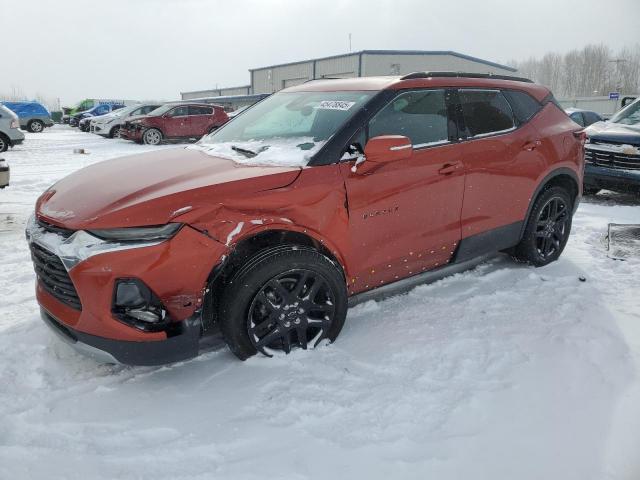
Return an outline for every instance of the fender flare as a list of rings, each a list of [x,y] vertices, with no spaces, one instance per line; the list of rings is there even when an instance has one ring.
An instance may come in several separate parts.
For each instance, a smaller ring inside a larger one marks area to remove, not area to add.
[[[285,231],[298,233],[307,236],[319,244],[324,246],[329,253],[335,258],[347,279],[348,273],[348,268],[344,256],[339,248],[332,242],[316,231],[307,227],[302,227],[295,224],[275,223],[271,223],[266,225],[257,225],[253,228],[249,229],[234,239],[234,240],[228,247],[230,251],[234,249],[241,242],[249,239],[263,233],[279,231]]]
[[[550,172],[539,182],[530,199],[520,232],[520,239],[523,235],[533,206],[538,196],[553,178],[563,175],[569,175],[575,182],[578,189],[578,194],[575,199],[578,199],[580,191],[581,182],[577,174],[573,169],[566,167],[560,167]],[[578,202],[575,202],[574,207],[574,213],[577,206]]]

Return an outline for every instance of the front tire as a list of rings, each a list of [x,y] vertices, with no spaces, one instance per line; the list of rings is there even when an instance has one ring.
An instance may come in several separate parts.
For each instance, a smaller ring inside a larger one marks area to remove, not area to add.
[[[162,142],[163,136],[161,131],[157,129],[152,128],[145,131],[143,137],[143,143],[149,145],[158,145]]]
[[[538,267],[546,265],[558,259],[568,240],[571,228],[573,207],[573,202],[567,190],[561,187],[551,187],[544,191],[536,200],[529,216],[523,237],[519,244],[514,248],[512,256],[518,261],[525,262]]]
[[[221,331],[228,346],[237,357],[244,360],[259,352],[272,357],[270,351],[279,350],[289,353],[292,346],[307,349],[308,345],[316,346],[323,338],[334,342],[343,327],[347,310],[347,292],[344,277],[334,262],[319,252],[308,247],[296,246],[279,246],[264,250],[253,256],[237,270],[223,292],[219,314]]]
[[[44,128],[44,124],[42,121],[38,120],[32,120],[28,125],[28,131],[32,133],[40,133],[42,132]]]
[[[9,142],[7,138],[4,135],[0,134],[0,153],[7,151],[9,147]]]

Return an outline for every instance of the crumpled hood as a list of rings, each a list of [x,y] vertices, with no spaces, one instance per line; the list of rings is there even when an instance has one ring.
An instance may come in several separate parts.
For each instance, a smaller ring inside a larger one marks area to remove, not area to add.
[[[227,159],[212,156],[196,149],[177,148],[118,158],[98,163],[80,170],[60,180],[41,195],[36,204],[36,215],[42,220],[69,229],[92,229],[165,224],[188,212],[207,211],[221,206],[226,198],[249,195],[256,192],[287,186],[297,178],[301,169],[297,167],[274,167],[244,166]]]
[[[589,139],[602,142],[606,142],[621,143],[633,145],[640,145],[640,126],[636,125],[626,125],[618,123],[604,122],[597,122],[586,128],[585,131]]]

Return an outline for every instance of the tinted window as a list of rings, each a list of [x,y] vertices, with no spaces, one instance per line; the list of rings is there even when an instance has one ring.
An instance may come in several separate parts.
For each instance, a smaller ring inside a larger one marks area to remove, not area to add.
[[[381,135],[403,135],[409,137],[414,147],[448,140],[447,119],[444,90],[419,90],[401,94],[384,107],[369,123],[369,138]]]
[[[213,108],[211,107],[193,106],[189,106],[189,114],[192,115],[211,115],[213,112]]]
[[[524,92],[514,91],[503,91],[503,93],[509,102],[516,120],[520,124],[526,122],[538,112],[541,107],[540,103],[528,94]]]
[[[180,116],[184,116],[188,115],[188,106],[179,106],[181,107],[177,107],[170,111],[168,115],[172,117]]]
[[[460,101],[462,108],[464,123],[463,136],[470,137],[505,131],[514,127],[514,121],[511,108],[502,93],[496,90],[465,90],[459,90]]]
[[[583,121],[582,114],[579,112],[575,112],[571,114],[570,113],[570,117],[573,121],[582,126],[585,126],[584,119]]]

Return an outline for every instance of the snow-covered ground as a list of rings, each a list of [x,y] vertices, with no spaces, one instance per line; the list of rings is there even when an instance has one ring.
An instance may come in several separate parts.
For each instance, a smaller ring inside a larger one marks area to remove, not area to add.
[[[98,365],[59,342],[40,321],[34,295],[34,275],[22,232],[38,194],[58,178],[92,162],[151,149],[120,140],[108,140],[56,126],[40,134],[28,134],[25,144],[3,155],[11,163],[12,183],[0,196],[0,479],[293,479],[584,479],[640,479],[640,260],[616,261],[607,258],[602,241],[608,222],[640,223],[640,201],[635,197],[610,194],[583,201],[575,218],[572,236],[561,260],[538,270],[500,258],[473,270],[379,303],[370,302],[350,310],[344,330],[335,344],[276,358],[254,357],[243,364],[221,347],[190,361],[158,369]],[[72,154],[74,148],[86,148],[89,155]]]

